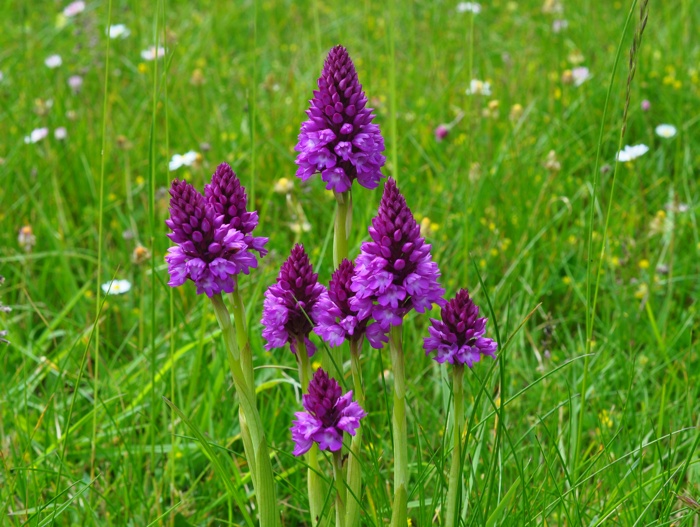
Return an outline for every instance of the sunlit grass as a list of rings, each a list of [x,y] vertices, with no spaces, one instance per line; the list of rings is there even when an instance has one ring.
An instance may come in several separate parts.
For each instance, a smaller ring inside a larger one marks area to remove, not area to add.
[[[241,284],[255,360],[261,412],[271,446],[285,525],[308,522],[304,463],[291,455],[290,422],[301,404],[290,351],[264,352],[260,332],[262,295],[295,241],[303,242],[324,283],[331,277],[334,200],[316,178],[303,186],[294,176],[294,143],[327,49],[340,42],[348,48],[386,139],[389,166],[428,237],[449,296],[467,286],[501,336],[500,361],[480,363],[466,374],[465,518],[470,525],[692,525],[700,489],[697,461],[699,237],[697,218],[698,115],[700,87],[699,48],[691,36],[700,23],[700,8],[686,0],[653,3],[640,50],[623,144],[647,144],[651,150],[632,162],[615,164],[626,97],[627,58],[638,13],[623,32],[632,2],[567,2],[562,13],[544,13],[542,0],[483,3],[481,14],[457,13],[456,3],[409,2],[126,2],[112,0],[112,23],[124,23],[132,34],[107,42],[108,2],[93,3],[73,18],[62,17],[63,3],[40,8],[8,2],[0,36],[0,269],[0,301],[13,309],[0,315],[10,345],[0,344],[0,525],[245,525],[236,501],[254,502],[238,426],[236,398],[220,352],[220,335],[213,313],[189,286],[170,290],[164,263],[168,184],[174,176],[203,186],[219,162],[228,161],[252,194],[271,252]],[[451,451],[449,372],[423,355],[428,318],[414,313],[405,324],[410,467],[409,515],[414,525],[429,525],[444,504]],[[364,524],[380,526],[390,518],[392,469],[388,356],[364,347],[363,364],[369,413],[364,426]],[[356,256],[381,194],[357,188],[349,253]],[[170,156],[194,150],[201,155],[193,165],[168,172]],[[129,280],[131,291],[105,297],[100,286],[112,278]],[[466,95],[471,78],[489,81],[492,95]],[[147,62],[140,53],[154,44],[165,46],[165,58]],[[26,252],[17,238],[22,226],[30,226],[36,243]],[[579,86],[568,82],[573,69],[584,66],[592,76]],[[654,134],[658,124],[672,123],[679,132],[669,139]],[[293,180],[292,199],[273,189],[280,178]],[[42,126],[49,136],[31,145],[23,139]],[[293,230],[300,206],[311,230]],[[443,141],[435,141],[434,128],[455,122]],[[62,65],[50,70],[43,62],[52,53],[62,56]],[[68,86],[72,74],[84,77],[80,92]],[[569,25],[556,34],[551,25],[565,18]],[[147,248],[152,258],[134,257],[138,246]],[[64,141],[53,136],[61,125],[68,130]],[[210,442],[204,449],[191,425]],[[165,395],[190,423],[162,401]],[[611,82],[618,45],[622,56]]]

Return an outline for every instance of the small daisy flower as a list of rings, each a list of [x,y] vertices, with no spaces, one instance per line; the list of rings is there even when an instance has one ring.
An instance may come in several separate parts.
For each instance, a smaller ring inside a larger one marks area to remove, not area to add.
[[[586,67],[576,67],[571,71],[573,83],[575,87],[581,86],[585,82],[591,78],[590,70]]]
[[[110,295],[117,295],[127,293],[131,288],[131,283],[127,280],[112,280],[112,281],[102,284],[101,288],[105,294]]]
[[[32,131],[29,136],[24,137],[24,142],[27,144],[32,144],[36,143],[40,141],[48,136],[49,132],[48,128],[39,128]]]
[[[676,135],[677,131],[676,127],[670,124],[660,124],[655,128],[655,132],[657,136],[668,139],[673,137]]]
[[[461,2],[457,5],[456,9],[458,13],[470,12],[474,14],[480,14],[482,7],[479,3],[475,2]]]
[[[470,82],[470,87],[466,91],[466,95],[478,95],[491,96],[491,87],[489,82],[476,79],[472,79]]]
[[[568,28],[569,24],[567,20],[565,19],[558,19],[553,21],[552,26],[552,31],[555,33],[559,33],[564,30]]]
[[[184,166],[190,166],[194,164],[199,158],[199,154],[194,151],[189,151],[183,155],[177,154],[173,155],[169,164],[169,170],[172,171],[176,170]]]
[[[55,128],[54,135],[55,139],[61,141],[66,139],[67,135],[67,131],[65,127],[60,127],[56,129]]]
[[[152,46],[147,49],[141,52],[141,56],[143,60],[151,61],[157,59],[164,57],[165,53],[165,48],[161,47],[155,48],[157,47]]]
[[[68,18],[74,17],[84,11],[86,6],[85,1],[80,0],[69,3],[63,10],[63,15]]]
[[[116,39],[119,38],[123,39],[127,38],[130,34],[130,30],[123,24],[110,25],[107,31],[107,35],[112,39]]]
[[[83,83],[83,78],[79,75],[73,75],[68,78],[68,85],[73,92],[74,93],[78,93],[82,89]]]
[[[632,146],[626,145],[623,149],[617,153],[616,158],[617,162],[628,162],[633,160],[645,154],[649,151],[649,147],[643,144],[640,144]]]
[[[62,59],[60,55],[54,54],[55,55],[51,55],[45,59],[45,64],[48,68],[53,69],[54,69],[62,65]]]
[[[4,75],[2,71],[0,71],[0,82],[2,82],[4,78]]]

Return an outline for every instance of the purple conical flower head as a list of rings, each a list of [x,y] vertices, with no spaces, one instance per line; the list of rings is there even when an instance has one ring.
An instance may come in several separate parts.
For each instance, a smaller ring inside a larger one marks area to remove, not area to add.
[[[257,251],[262,258],[266,255],[268,251],[264,247],[269,238],[252,236],[251,233],[258,225],[258,215],[257,211],[248,212],[246,207],[247,203],[247,196],[245,190],[235,173],[227,163],[220,163],[212,177],[211,183],[204,186],[206,202],[211,205],[218,214],[223,216],[223,222],[238,230],[244,235],[244,239],[249,248]]]
[[[485,355],[495,358],[498,345],[491,339],[483,337],[487,320],[485,317],[479,317],[479,308],[474,303],[466,289],[460,289],[455,298],[446,303],[441,313],[441,321],[431,318],[430,337],[424,337],[424,347],[426,354],[435,353],[434,360],[440,363],[448,362],[452,364],[465,364],[470,368]]]
[[[376,188],[382,176],[381,169],[385,163],[383,138],[377,125],[372,123],[372,109],[366,107],[367,101],[353,64],[345,48],[336,45],[327,56],[324,67],[307,114],[309,119],[302,124],[295,151],[299,152],[295,163],[299,166],[296,175],[304,181],[316,173],[320,173],[327,189],[341,193],[350,190],[353,181],[357,179],[360,185],[370,189]]]
[[[343,431],[354,436],[362,418],[366,417],[366,413],[357,402],[352,401],[353,392],[349,391],[344,396],[337,381],[329,377],[323,369],[319,368],[309,383],[309,393],[303,396],[303,406],[307,412],[295,412],[296,419],[291,427],[292,437],[295,443],[294,455],[299,456],[307,452],[315,441],[321,450],[339,451],[342,447]]]
[[[389,178],[386,184],[377,215],[372,221],[369,233],[372,241],[362,243],[350,289],[355,292],[355,297],[350,300],[350,306],[358,312],[358,317],[363,318],[371,314],[384,330],[388,331],[391,325],[399,325],[406,313],[413,309],[422,312],[431,308],[434,303],[442,305],[444,290],[438,282],[440,274],[437,264],[431,260],[430,247],[420,235],[420,229],[393,179]]]
[[[171,279],[168,284],[173,287],[183,285],[188,278],[196,283],[198,294],[206,293],[209,297],[222,292],[233,292],[234,288],[233,276],[242,272],[248,275],[249,269],[257,267],[257,260],[249,250],[242,233],[223,222],[224,217],[207,204],[203,196],[187,182],[174,180],[170,190],[170,217],[165,224],[173,231],[167,236],[178,245],[169,249],[165,258]]]
[[[369,315],[362,318],[358,316],[358,312],[350,306],[350,301],[356,294],[351,288],[351,281],[356,267],[351,261],[344,259],[332,276],[329,286],[328,295],[322,299],[319,305],[319,316],[318,325],[313,331],[332,346],[340,346],[345,340],[358,341],[366,334],[371,345],[378,349],[382,347],[382,343],[389,341],[384,330],[375,322],[368,325],[370,319]]]
[[[327,290],[323,285],[318,283],[318,275],[315,273],[302,245],[298,244],[292,250],[290,256],[281,267],[277,280],[265,293],[262,322],[264,328],[262,335],[267,341],[265,347],[269,350],[282,347],[288,342],[292,350],[296,354],[297,339],[304,339],[309,357],[314,354],[316,347],[307,337],[317,324],[320,316],[320,306],[327,302]]]

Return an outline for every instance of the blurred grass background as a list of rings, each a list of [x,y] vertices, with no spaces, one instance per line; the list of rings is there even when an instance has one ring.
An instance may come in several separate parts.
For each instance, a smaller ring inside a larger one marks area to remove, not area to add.
[[[478,364],[467,376],[469,438],[466,465],[467,524],[483,526],[489,517],[504,525],[696,525],[700,484],[698,468],[698,193],[699,45],[693,35],[700,22],[700,7],[690,0],[653,1],[634,79],[625,143],[650,145],[650,153],[618,167],[614,195],[610,191],[625,98],[627,57],[637,16],[622,35],[631,2],[601,1],[564,2],[561,13],[539,0],[484,2],[479,14],[458,11],[456,2],[185,1],[112,1],[111,22],[129,27],[127,39],[107,39],[108,3],[92,1],[75,17],[62,16],[65,3],[4,1],[0,49],[0,272],[5,278],[0,300],[13,310],[0,316],[12,345],[0,345],[0,525],[238,525],[246,522],[191,431],[161,400],[167,395],[209,439],[244,502],[253,502],[239,435],[236,402],[221,354],[218,328],[209,305],[189,286],[170,291],[164,263],[168,184],[174,176],[202,187],[220,161],[229,161],[249,191],[262,218],[257,233],[269,236],[271,253],[241,285],[250,321],[263,416],[269,430],[285,526],[307,523],[303,464],[291,456],[290,422],[300,403],[290,351],[263,352],[259,323],[263,293],[296,240],[304,242],[324,283],[332,272],[333,199],[317,178],[302,186],[295,177],[293,145],[327,51],[339,42],[348,48],[387,142],[387,174],[394,175],[433,247],[449,295],[468,286],[485,313],[489,296],[502,341],[513,339],[498,363]],[[430,525],[444,498],[449,444],[446,417],[450,393],[445,370],[423,356],[427,317],[412,314],[405,331],[409,386],[412,477],[409,516],[414,525]],[[365,371],[370,415],[366,422],[364,523],[378,526],[390,517],[391,446],[382,375],[389,357],[365,347]],[[575,452],[586,339],[586,258],[597,268],[606,210],[613,199],[593,332],[579,455]],[[356,186],[350,253],[356,256],[381,195]],[[598,134],[619,40],[624,40],[604,128],[597,202],[591,199]],[[129,293],[107,296],[92,340],[99,286],[114,277],[131,282]],[[191,149],[201,154],[197,164],[168,172],[168,159]],[[471,78],[490,81],[491,96],[466,96]],[[573,67],[588,67],[592,77],[578,87],[566,80]],[[161,60],[145,61],[140,53],[157,41],[167,49]],[[679,131],[671,140],[654,136],[655,125],[672,123]],[[26,145],[24,137],[41,126],[50,129],[48,138]],[[17,233],[29,225],[36,244],[25,252]],[[455,122],[445,141],[435,141],[435,126]],[[153,254],[155,276],[148,258],[133,258],[139,244]],[[62,56],[62,65],[51,70],[43,62],[53,53]],[[77,93],[67,83],[73,74],[84,78]],[[283,177],[294,184],[289,193],[278,191]],[[67,128],[65,141],[53,137],[57,127]],[[567,20],[568,27],[555,33],[554,20]],[[590,226],[594,252],[586,252]]]

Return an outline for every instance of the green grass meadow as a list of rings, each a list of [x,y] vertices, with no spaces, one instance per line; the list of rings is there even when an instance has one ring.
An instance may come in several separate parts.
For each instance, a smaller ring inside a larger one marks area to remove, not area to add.
[[[303,242],[324,284],[332,273],[334,198],[317,176],[303,184],[294,176],[297,135],[328,49],[337,44],[347,46],[386,141],[385,173],[394,176],[430,243],[449,298],[466,286],[489,319],[488,335],[500,342],[498,361],[486,359],[465,373],[467,423],[463,511],[464,525],[620,526],[698,526],[700,518],[699,340],[700,254],[698,166],[700,155],[700,4],[692,0],[650,0],[646,27],[639,41],[641,0],[574,0],[559,2],[484,0],[480,14],[458,11],[456,1],[184,0],[88,0],[84,11],[70,18],[61,14],[68,2],[0,0],[0,272],[2,276],[0,326],[10,344],[0,343],[0,526],[255,526],[253,490],[241,440],[236,399],[212,305],[189,283],[174,290],[166,285],[168,186],[173,178],[185,178],[201,189],[221,161],[231,163],[261,216],[256,235],[268,236],[270,253],[241,283],[254,355],[259,405],[271,448],[283,525],[309,525],[305,461],[292,455],[291,419],[302,407],[294,357],[288,349],[265,352],[260,323],[263,296],[295,242]],[[404,326],[409,413],[409,525],[424,526],[442,523],[452,444],[450,370],[427,357],[422,348],[430,317],[411,312]],[[364,346],[363,364],[368,416],[364,421],[362,525],[378,527],[389,522],[392,501],[391,382],[389,353]],[[350,255],[356,257],[382,193],[355,185]],[[629,163],[614,161],[620,147],[644,143],[650,151]],[[169,159],[192,149],[200,154],[196,163],[169,172]],[[129,292],[106,296],[100,286],[114,278],[130,282]],[[466,95],[472,78],[490,82],[491,95]],[[140,53],[156,43],[167,50],[161,59],[145,60]],[[107,38],[108,24],[126,24],[127,38]],[[588,67],[591,76],[580,85],[570,81],[572,69]],[[677,127],[674,138],[658,137],[654,128],[663,122]],[[32,144],[24,138],[44,126],[49,136]],[[449,136],[437,142],[433,129],[451,122]],[[84,78],[79,92],[67,84],[74,74]],[[49,69],[44,60],[57,53],[62,65]],[[353,386],[348,362],[342,386]],[[567,27],[554,32],[554,20],[567,20]],[[328,495],[328,517],[333,520],[333,495]],[[66,128],[65,140],[54,137],[58,127]],[[630,84],[630,48],[635,72]],[[331,474],[329,457],[320,466]]]

